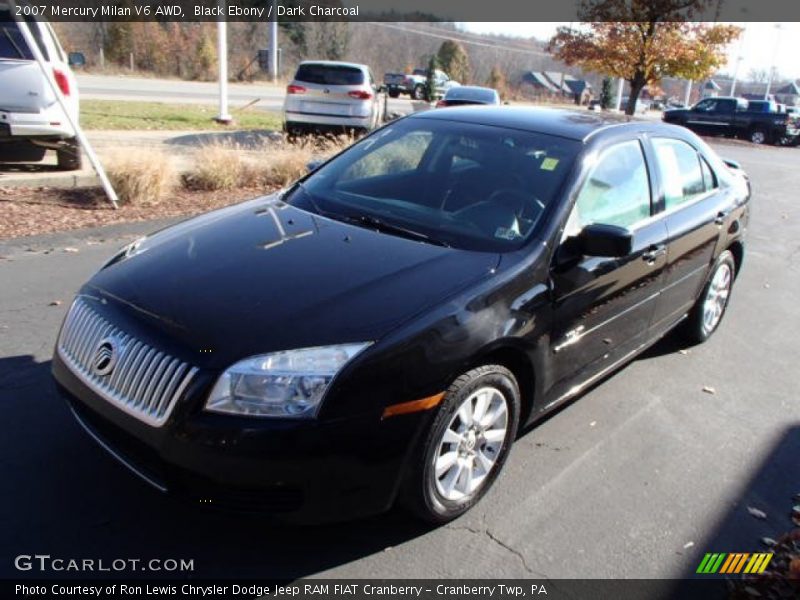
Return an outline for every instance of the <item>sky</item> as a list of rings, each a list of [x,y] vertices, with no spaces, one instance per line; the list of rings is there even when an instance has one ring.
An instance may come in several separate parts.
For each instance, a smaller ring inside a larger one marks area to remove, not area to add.
[[[729,63],[722,70],[732,74],[736,68],[737,57],[741,57],[738,74],[738,78],[746,78],[751,69],[761,69],[768,70],[772,64],[776,65],[780,74],[786,78],[800,79],[800,22],[784,22],[776,29],[776,23],[736,23],[746,29],[741,37],[728,48]],[[465,29],[477,33],[495,33],[513,36],[526,37],[533,36],[542,39],[549,39],[559,25],[570,25],[566,23],[533,22],[529,23],[507,22],[472,22],[461,24]]]

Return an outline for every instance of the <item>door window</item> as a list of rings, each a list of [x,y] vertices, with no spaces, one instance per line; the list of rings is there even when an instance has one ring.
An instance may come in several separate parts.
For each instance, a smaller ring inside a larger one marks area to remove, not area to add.
[[[638,141],[630,141],[615,146],[603,154],[585,182],[579,194],[567,227],[567,235],[575,235],[585,226],[595,223],[630,227],[651,215],[651,199],[648,173],[641,147]]]
[[[707,164],[701,166],[701,159],[696,150],[688,144],[680,140],[664,138],[654,138],[653,143],[664,189],[665,201],[665,210],[670,209],[688,202],[701,195],[715,186],[713,174]]]

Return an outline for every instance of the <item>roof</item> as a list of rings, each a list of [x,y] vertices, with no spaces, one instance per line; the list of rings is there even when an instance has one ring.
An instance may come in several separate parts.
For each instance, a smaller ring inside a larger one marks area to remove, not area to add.
[[[774,92],[775,94],[788,95],[800,95],[800,86],[794,81],[789,84],[779,89]]]
[[[580,141],[584,141],[597,131],[613,127],[635,127],[639,129],[645,128],[649,130],[663,129],[671,126],[658,122],[636,120],[623,115],[573,110],[529,107],[490,106],[447,108],[414,113],[407,118],[420,119],[438,119],[452,121],[474,123],[553,135]]]
[[[332,66],[348,67],[353,68],[364,70],[368,70],[370,68],[364,64],[340,61],[324,60],[305,60],[300,63],[300,65],[313,64]]]
[[[542,72],[529,71],[523,75],[523,79],[533,84],[543,87],[549,91],[554,92],[558,92],[558,87],[552,84]]]

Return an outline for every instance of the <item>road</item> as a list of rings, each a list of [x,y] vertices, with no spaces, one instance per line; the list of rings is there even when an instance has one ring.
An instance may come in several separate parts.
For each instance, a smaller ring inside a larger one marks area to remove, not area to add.
[[[800,208],[793,192],[800,187],[797,149],[720,144],[721,154],[739,160],[752,176],[755,198],[745,264],[721,328],[709,343],[685,351],[673,335],[519,439],[497,484],[475,510],[448,526],[426,529],[399,511],[364,521],[320,527],[292,527],[260,518],[214,512],[166,498],[131,476],[81,431],[54,392],[49,376],[49,360],[60,322],[77,287],[121,244],[156,224],[130,226],[80,235],[69,234],[0,245],[0,404],[4,431],[0,439],[0,532],[0,577],[36,575],[14,572],[12,558],[20,554],[46,553],[66,558],[193,558],[196,578],[220,576],[285,577],[578,577],[675,578],[693,572],[704,552],[759,552],[761,536],[776,537],[791,527],[788,514],[800,480],[800,405],[797,394],[800,275]],[[748,506],[765,512],[764,520],[748,514]]]
[[[173,104],[217,104],[219,100],[219,89],[217,83],[135,77],[78,74],[77,78],[80,97],[84,99],[127,101],[135,100],[161,102]],[[256,101],[255,107],[265,110],[281,110],[285,93],[284,87],[264,82],[255,83],[230,83],[228,87],[228,98],[230,107],[240,107]],[[411,101],[407,98],[388,99],[388,111],[405,114],[413,110]]]

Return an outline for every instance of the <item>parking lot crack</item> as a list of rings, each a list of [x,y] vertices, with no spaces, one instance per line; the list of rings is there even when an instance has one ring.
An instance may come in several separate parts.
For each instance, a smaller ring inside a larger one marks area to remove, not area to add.
[[[514,555],[519,561],[527,573],[539,577],[544,577],[545,575],[534,571],[528,564],[523,554],[493,533],[487,526],[482,529],[463,525],[459,526],[449,525],[445,528],[455,531],[465,531],[480,536],[485,536],[504,550]]]

